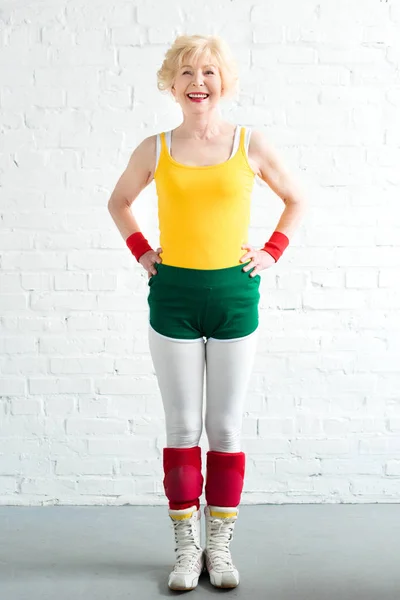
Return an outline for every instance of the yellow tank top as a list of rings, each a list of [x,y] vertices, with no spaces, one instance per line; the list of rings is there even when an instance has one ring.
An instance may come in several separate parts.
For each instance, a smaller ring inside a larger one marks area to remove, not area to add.
[[[169,153],[164,132],[160,134],[161,142],[160,156],[154,176],[158,200],[158,210],[160,237],[161,257],[163,264],[177,267],[208,270],[226,268],[241,264],[240,259],[246,251],[240,247],[247,242],[248,230],[250,218],[251,195],[254,183],[255,175],[248,162],[245,146],[245,127],[241,127],[239,147],[235,154],[225,162],[209,166],[188,166],[175,161]]]

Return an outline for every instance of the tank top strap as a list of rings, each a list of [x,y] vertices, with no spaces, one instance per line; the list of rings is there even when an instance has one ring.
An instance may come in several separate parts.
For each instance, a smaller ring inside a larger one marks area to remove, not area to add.
[[[251,129],[252,128],[243,126],[241,127],[240,136],[240,145],[241,149],[248,158],[248,152],[251,133]]]
[[[169,146],[170,148],[171,142],[171,131],[166,131],[168,132],[161,132],[159,135],[159,136],[161,143],[161,148],[165,150],[164,151],[168,149]]]
[[[155,171],[156,171],[158,166],[162,151],[165,155],[166,154],[168,153],[166,141],[165,132],[161,132],[156,135],[156,154]]]
[[[157,134],[156,137],[156,166],[157,166],[161,151],[161,138],[160,134]]]
[[[230,158],[234,156],[240,148],[248,157],[248,150],[251,132],[251,128],[243,126],[237,125],[235,132],[232,151]],[[172,130],[159,133],[156,137],[156,166],[158,163],[162,149],[167,155],[171,155],[171,138]]]
[[[238,127],[240,134],[240,139],[239,144],[242,151],[245,151],[245,138],[246,128],[243,126],[239,126],[241,127]]]

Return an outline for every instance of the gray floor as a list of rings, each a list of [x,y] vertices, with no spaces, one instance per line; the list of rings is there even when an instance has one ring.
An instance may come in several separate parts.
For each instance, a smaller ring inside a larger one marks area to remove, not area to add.
[[[167,578],[174,559],[172,525],[164,507],[0,507],[0,600],[58,600],[153,599],[184,594],[199,600],[228,594],[229,598],[277,600],[354,600],[359,597],[363,600],[400,600],[400,504],[325,505],[285,505],[241,506],[231,547],[233,559],[242,576],[239,587],[233,590],[219,590],[210,585],[207,574],[202,575],[197,588],[190,592],[171,592],[167,586]],[[202,522],[204,542],[204,512]]]

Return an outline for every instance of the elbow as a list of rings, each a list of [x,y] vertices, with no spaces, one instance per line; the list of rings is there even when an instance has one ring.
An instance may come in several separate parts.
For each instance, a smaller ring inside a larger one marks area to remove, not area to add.
[[[108,210],[111,214],[122,210],[129,209],[130,205],[128,201],[124,198],[118,198],[111,196],[108,202],[107,206]]]
[[[115,201],[113,197],[114,196],[111,196],[108,201],[107,206],[108,212],[109,210],[110,214],[115,206]]]
[[[296,208],[300,212],[304,212],[304,213],[308,212],[310,204],[309,201],[304,194],[300,194],[298,193],[294,195],[291,195],[286,199],[285,204],[290,205]]]
[[[108,210],[110,214],[112,214],[119,211],[121,207],[121,203],[116,200],[115,198],[111,197],[108,202],[107,207]]]

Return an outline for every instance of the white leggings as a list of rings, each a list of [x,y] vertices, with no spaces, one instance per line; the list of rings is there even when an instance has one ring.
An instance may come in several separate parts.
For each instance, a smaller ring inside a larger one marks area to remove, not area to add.
[[[210,450],[222,452],[240,452],[240,444],[244,403],[254,361],[258,337],[258,330],[247,336],[230,340],[218,340],[213,338],[189,340],[169,338],[158,333],[149,324],[149,346],[163,402],[166,422],[167,447],[190,448],[199,444],[203,426],[203,395],[204,373],[206,367],[206,404],[205,427]]]

